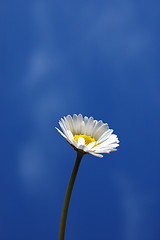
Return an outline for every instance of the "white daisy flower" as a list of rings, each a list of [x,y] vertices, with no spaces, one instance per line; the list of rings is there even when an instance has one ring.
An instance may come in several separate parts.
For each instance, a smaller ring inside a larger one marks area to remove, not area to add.
[[[109,128],[108,124],[101,121],[94,120],[93,116],[89,118],[88,117],[84,117],[80,114],[78,115],[74,114],[72,118],[70,115],[69,115],[63,118],[59,121],[59,124],[62,130],[61,132],[58,128],[56,128],[61,135],[67,140],[69,144],[73,146],[76,151],[82,152],[82,154],[90,154],[94,155],[98,157],[102,157],[104,156],[98,153],[108,153],[112,151],[116,151],[116,147],[120,146],[118,145],[119,141],[117,137],[117,135],[113,134],[113,130]]]

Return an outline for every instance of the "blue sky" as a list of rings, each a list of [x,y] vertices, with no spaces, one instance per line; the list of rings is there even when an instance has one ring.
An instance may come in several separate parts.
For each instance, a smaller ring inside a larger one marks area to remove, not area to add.
[[[103,1],[53,1],[49,0],[15,1],[8,1],[1,3],[1,80],[1,103],[2,107],[1,126],[1,182],[2,190],[0,202],[1,213],[0,220],[1,225],[0,239],[5,240],[35,239],[44,240],[58,239],[59,225],[64,196],[74,163],[76,154],[55,129],[60,118],[69,114],[80,113],[108,123],[118,136],[120,140],[120,146],[117,152],[106,155],[101,159],[91,156],[85,156],[80,167],[72,197],[69,212],[66,233],[66,240],[96,239],[125,240],[158,240],[160,235],[159,224],[160,220],[159,159],[160,114],[159,49],[158,43],[159,35],[159,11],[160,3],[156,1],[146,1],[116,0],[111,2]]]

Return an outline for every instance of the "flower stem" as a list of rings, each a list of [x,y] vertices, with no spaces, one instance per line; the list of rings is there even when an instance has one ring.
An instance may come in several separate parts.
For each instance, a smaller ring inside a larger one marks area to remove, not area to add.
[[[72,173],[69,183],[65,198],[64,203],[63,209],[62,212],[60,227],[59,238],[59,240],[64,240],[65,230],[67,216],[70,200],[74,184],[77,174],[83,154],[82,154],[79,152],[77,152],[77,156],[76,160]]]

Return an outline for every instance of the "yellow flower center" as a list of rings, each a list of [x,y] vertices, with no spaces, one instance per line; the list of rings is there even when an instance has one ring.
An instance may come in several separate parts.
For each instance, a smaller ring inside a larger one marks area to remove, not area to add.
[[[74,139],[77,143],[79,141],[77,140],[81,137],[84,138],[85,142],[85,145],[87,145],[92,142],[96,142],[97,141],[93,138],[89,136],[85,135],[74,135]]]

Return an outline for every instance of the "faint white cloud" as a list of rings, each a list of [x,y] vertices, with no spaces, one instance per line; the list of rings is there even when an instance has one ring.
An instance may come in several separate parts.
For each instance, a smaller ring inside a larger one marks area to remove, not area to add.
[[[90,44],[104,55],[107,56],[112,65],[114,63],[114,67],[118,67],[122,65],[128,61],[133,59],[139,57],[143,56],[144,52],[147,52],[149,47],[154,46],[154,41],[155,41],[154,37],[152,33],[152,29],[146,28],[143,24],[143,20],[141,23],[140,15],[137,19],[137,13],[136,4],[132,1],[128,0],[120,1],[114,1],[111,5],[107,4],[101,10],[96,12],[94,16],[92,16],[93,22],[89,27],[87,36]],[[88,13],[91,14],[91,12]]]
[[[119,193],[118,196],[120,200],[123,216],[122,216],[124,220],[124,234],[123,239],[126,240],[132,240],[151,239],[154,234],[157,230],[156,228],[157,226],[153,224],[151,227],[150,222],[151,224],[150,215],[150,209],[152,209],[152,205],[154,204],[156,197],[153,193],[148,190],[147,191],[149,192],[143,192],[143,193],[138,190],[136,185],[133,183],[132,179],[127,176],[124,175],[124,173],[116,172],[116,174],[113,174],[111,178],[113,179],[116,190]]]
[[[76,98],[76,91],[74,91],[75,87],[73,83],[73,74],[72,77],[72,82],[68,80],[70,75],[75,73],[70,73],[69,64],[63,53],[57,49],[54,40],[54,29],[50,16],[50,12],[46,1],[33,1],[32,18],[37,38],[37,44],[34,49],[30,53],[28,57],[28,64],[25,76],[22,83],[22,89],[28,97],[29,111],[28,113],[31,124],[32,130],[29,135],[28,139],[24,145],[19,151],[19,161],[18,170],[20,178],[24,185],[24,189],[27,189],[29,193],[36,194],[44,194],[49,188],[49,183],[53,184],[54,177],[58,180],[56,161],[52,163],[52,172],[50,166],[51,166],[50,157],[46,155],[50,151],[54,152],[54,144],[51,140],[49,131],[53,130],[52,126],[57,124],[58,120],[57,115],[63,116],[67,111],[69,112],[73,112],[73,108],[78,104],[79,99]],[[65,76],[67,72],[68,78]],[[57,191],[57,188],[52,190]]]
[[[41,185],[43,188],[47,173],[47,168],[44,159],[44,155],[43,150],[41,150],[36,146],[35,142],[30,142],[30,144],[26,144],[20,151],[19,158],[20,159],[19,166],[19,172],[22,179],[25,185],[29,190],[30,191],[36,191],[39,187],[41,190]]]

